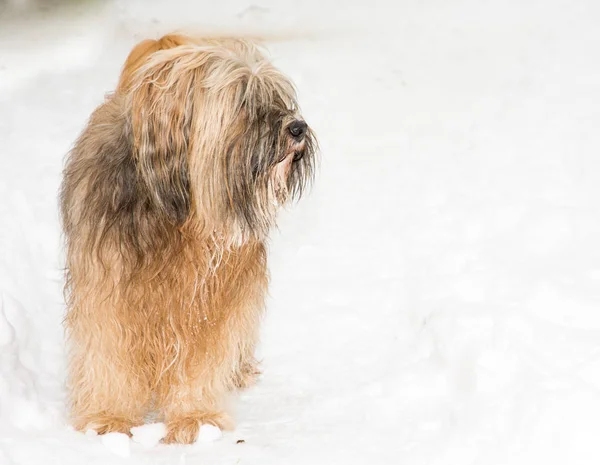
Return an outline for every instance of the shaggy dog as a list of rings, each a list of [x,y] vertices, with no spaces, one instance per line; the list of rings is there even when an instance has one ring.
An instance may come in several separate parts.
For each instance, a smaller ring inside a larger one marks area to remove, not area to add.
[[[250,385],[258,373],[254,353],[268,281],[265,241],[280,207],[301,194],[313,176],[316,140],[300,115],[292,82],[267,61],[255,44],[241,39],[197,39],[171,34],[157,41],[144,41],[134,48],[127,60],[116,91],[96,109],[68,157],[61,192],[62,217],[67,249],[67,305],[66,326],[68,337],[70,411],[76,429],[127,433],[152,413],[168,426],[165,442],[192,443],[196,438],[201,424],[208,423],[227,429],[233,426],[224,406],[228,392]]]

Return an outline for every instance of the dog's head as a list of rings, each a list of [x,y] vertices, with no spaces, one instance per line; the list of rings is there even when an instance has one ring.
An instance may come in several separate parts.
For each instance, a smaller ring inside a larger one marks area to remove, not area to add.
[[[198,223],[203,230],[225,236],[235,243],[252,238],[263,239],[274,222],[278,207],[299,196],[312,178],[315,159],[316,139],[300,114],[293,84],[269,62],[254,44],[240,39],[207,39],[152,52],[144,62],[135,62],[135,67],[122,76],[122,94],[133,146],[133,156],[139,178],[143,183],[156,212],[166,216],[172,224],[181,225],[190,221]]]

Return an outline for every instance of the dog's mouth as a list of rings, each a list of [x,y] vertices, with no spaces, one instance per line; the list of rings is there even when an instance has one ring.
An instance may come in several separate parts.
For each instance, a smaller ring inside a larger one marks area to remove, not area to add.
[[[292,157],[292,162],[296,162],[300,161],[303,157],[305,152],[306,144],[305,139],[300,140],[300,141],[292,139],[290,141],[288,150],[286,156],[286,158],[290,156]]]
[[[296,162],[297,152],[295,151],[288,151],[280,161],[276,165],[274,170],[275,180],[278,183],[284,183],[288,176],[292,165],[295,160]]]
[[[305,149],[306,144],[304,140],[299,141],[293,139],[289,140],[287,149],[282,157],[277,161],[276,165],[284,164],[286,165],[292,162],[298,162],[304,157]]]
[[[300,141],[292,139],[288,141],[288,146],[282,158],[275,164],[272,174],[272,184],[274,191],[274,200],[277,205],[284,204],[288,196],[287,184],[293,164],[300,161],[304,155],[305,144],[304,140]]]
[[[287,153],[276,163],[279,164],[286,164],[291,162],[296,163],[294,162],[299,162],[304,156],[304,151],[302,150],[292,150],[292,151],[285,152]]]

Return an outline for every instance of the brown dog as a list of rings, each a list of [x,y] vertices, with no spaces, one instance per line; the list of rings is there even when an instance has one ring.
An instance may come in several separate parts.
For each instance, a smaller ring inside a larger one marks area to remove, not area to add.
[[[312,133],[300,116],[292,83],[266,60],[255,44],[239,39],[194,39],[172,34],[157,41],[144,41],[134,48],[127,60],[116,92],[97,108],[69,156],[64,174],[61,196],[63,224],[67,245],[67,279],[68,311],[66,319],[70,359],[69,388],[72,420],[77,429],[129,433],[130,427],[142,424],[146,415],[154,411],[167,426],[166,442],[193,443],[203,422],[225,428],[233,426],[223,406],[228,391],[251,384],[258,369],[253,355],[268,282],[265,243],[279,207],[300,194],[312,178],[316,143]]]

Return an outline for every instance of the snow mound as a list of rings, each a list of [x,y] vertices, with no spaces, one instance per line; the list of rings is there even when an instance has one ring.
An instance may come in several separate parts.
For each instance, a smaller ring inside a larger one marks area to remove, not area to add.
[[[159,443],[161,439],[165,437],[167,432],[165,424],[161,422],[156,423],[147,424],[131,428],[132,438],[133,441],[147,447],[154,447]]]
[[[222,438],[222,434],[221,429],[213,425],[207,424],[202,424],[200,427],[198,437],[196,442],[203,443],[207,443],[214,442]]]

